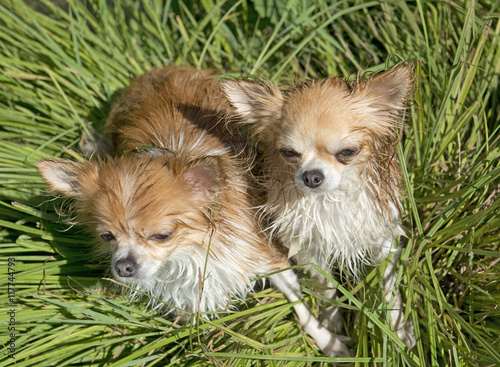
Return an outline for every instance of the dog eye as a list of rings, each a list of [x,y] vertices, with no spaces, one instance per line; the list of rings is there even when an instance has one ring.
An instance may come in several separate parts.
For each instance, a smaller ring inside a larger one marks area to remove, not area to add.
[[[344,149],[338,153],[337,152],[337,156],[341,157],[345,157],[346,158],[351,157],[357,154],[359,152],[355,149],[351,148],[346,148],[348,149]]]
[[[359,153],[359,150],[354,148],[346,148],[336,154],[336,158],[342,163],[346,163],[347,161],[355,156]]]
[[[108,243],[116,240],[115,236],[111,233],[110,232],[106,232],[106,233],[101,234],[101,238],[106,242],[108,242]]]
[[[280,152],[282,156],[288,159],[299,159],[301,158],[301,154],[291,149],[289,149],[283,148],[285,149],[280,149]]]
[[[343,150],[339,153],[340,155],[345,157],[349,157],[353,156],[356,152],[356,150],[354,149],[345,149]]]
[[[171,237],[172,233],[157,233],[159,234],[155,234],[150,237],[149,240],[159,242],[164,242],[168,240]]]

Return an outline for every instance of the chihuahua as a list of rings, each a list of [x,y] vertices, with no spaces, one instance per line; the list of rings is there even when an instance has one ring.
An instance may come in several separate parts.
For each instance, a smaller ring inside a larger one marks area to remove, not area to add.
[[[113,154],[92,159],[84,164],[63,160],[46,159],[37,164],[37,169],[53,191],[71,200],[79,222],[87,225],[96,240],[98,253],[111,255],[111,270],[115,279],[133,289],[132,296],[146,293],[150,295],[152,305],[159,308],[169,305],[169,312],[180,314],[214,313],[228,309],[232,300],[243,299],[255,283],[255,278],[271,273],[271,280],[292,302],[301,301],[300,286],[285,254],[277,247],[270,245],[267,236],[258,226],[248,192],[247,161],[239,156],[244,149],[245,140],[225,122],[230,116],[231,108],[216,79],[207,71],[199,71],[186,67],[171,66],[154,70],[134,80],[111,110],[106,126],[110,134]],[[314,317],[304,303],[297,302],[295,308],[301,325],[327,356],[349,356],[344,338],[329,331]]]
[[[392,251],[397,255],[398,251],[393,245],[398,237],[405,235],[401,225],[401,172],[396,152],[403,125],[403,115],[408,101],[411,97],[413,84],[412,69],[409,65],[398,65],[390,69],[376,74],[367,80],[360,77],[352,82],[339,78],[306,81],[281,89],[267,81],[227,80],[222,82],[222,89],[245,124],[249,124],[264,153],[264,174],[267,197],[262,209],[267,220],[270,237],[279,240],[288,250],[288,256],[300,264],[314,264],[328,272],[334,265],[356,275],[363,265],[380,265]],[[396,255],[384,273],[384,289],[388,303],[392,298],[391,315],[393,327],[403,342],[409,347],[413,347],[415,340],[412,322],[404,320],[403,303],[399,292],[392,293],[396,278],[395,265]],[[343,324],[337,307],[333,306],[325,309],[321,316],[329,328],[338,332]],[[333,299],[336,295],[336,290],[331,288],[325,294]],[[315,276],[320,276],[313,266],[308,266]]]

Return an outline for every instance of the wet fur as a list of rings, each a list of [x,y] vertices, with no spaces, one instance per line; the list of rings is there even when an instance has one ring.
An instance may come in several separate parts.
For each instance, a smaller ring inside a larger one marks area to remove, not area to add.
[[[61,160],[44,160],[37,164],[38,171],[56,193],[73,199],[79,221],[86,224],[98,240],[98,248],[104,253],[112,253],[111,268],[115,278],[140,292],[149,293],[153,306],[165,308],[174,313],[216,312],[227,309],[235,299],[243,299],[254,284],[254,278],[276,271],[282,271],[271,276],[273,283],[293,302],[301,300],[300,287],[294,273],[287,269],[289,263],[284,253],[270,243],[267,237],[257,225],[250,201],[246,176],[248,162],[238,156],[244,149],[245,140],[225,122],[230,114],[230,108],[216,80],[211,77],[209,72],[174,66],[154,70],[138,78],[128,87],[112,109],[107,124],[115,155],[92,160],[84,164]],[[349,355],[343,339],[327,331],[301,302],[295,306],[300,323],[327,355]]]
[[[260,150],[264,152],[264,173],[267,198],[262,208],[271,238],[279,240],[297,262],[301,264],[314,263],[326,271],[334,267],[349,270],[355,277],[365,265],[379,265],[395,249],[394,243],[398,237],[404,235],[400,218],[401,172],[396,152],[396,148],[401,136],[404,112],[412,93],[412,66],[399,65],[391,69],[374,75],[366,80],[360,77],[352,82],[338,78],[299,82],[281,89],[267,81],[231,80],[223,82],[222,87],[229,100],[260,143]],[[405,324],[399,314],[392,321],[401,338],[411,347],[415,342],[411,322]],[[338,310],[326,310],[328,326],[338,330],[341,324]],[[395,275],[392,265],[386,277],[389,283]],[[395,298],[398,305],[403,304],[397,291]],[[327,295],[335,297],[335,290],[330,290]]]

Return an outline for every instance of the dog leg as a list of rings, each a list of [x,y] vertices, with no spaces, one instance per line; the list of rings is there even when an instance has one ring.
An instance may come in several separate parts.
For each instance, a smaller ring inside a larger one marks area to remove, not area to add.
[[[323,326],[336,333],[342,332],[343,324],[341,312],[341,307],[334,305],[322,309],[319,315],[319,319]],[[337,288],[330,288],[325,290],[321,291],[321,294],[330,299],[334,300],[338,299],[337,292],[338,294]],[[331,287],[334,285],[329,284],[325,284],[328,282],[320,282]]]
[[[299,320],[300,325],[304,328],[305,332],[313,338],[325,355],[332,357],[348,357],[352,355],[345,344],[349,341],[348,337],[338,335],[327,330],[312,314],[306,304],[302,302],[295,305],[294,308]],[[288,298],[290,302],[294,302],[302,300],[300,286],[297,277],[292,270],[285,270],[285,271],[275,274],[270,277],[274,285]]]
[[[416,345],[416,341],[413,324],[410,319],[405,322],[404,317],[404,304],[402,300],[401,295],[398,289],[395,289],[395,284],[397,275],[396,273],[395,266],[398,256],[395,254],[384,272],[384,291],[387,304],[390,305],[391,300],[392,298],[392,304],[390,313],[391,321],[394,330],[407,347],[411,349]]]
[[[330,275],[331,271],[330,267],[325,260],[325,256],[322,252],[312,250],[306,253],[304,252],[298,252],[294,257],[295,262],[298,264],[308,264],[303,266],[318,284],[319,288],[318,293],[319,293],[326,298],[333,300],[337,300],[338,296],[338,292],[335,286],[326,279],[316,266],[311,265],[314,264],[318,264],[316,265]],[[341,333],[343,329],[343,321],[341,311],[341,307],[334,305],[326,301],[320,301],[320,304],[325,305],[326,303],[326,307],[322,308],[318,317],[322,325],[334,333]]]

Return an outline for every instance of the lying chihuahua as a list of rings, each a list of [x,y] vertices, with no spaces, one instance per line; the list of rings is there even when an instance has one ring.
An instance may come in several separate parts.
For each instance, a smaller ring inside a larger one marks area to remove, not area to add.
[[[231,109],[217,82],[207,71],[197,71],[190,68],[173,66],[154,70],[136,79],[127,89],[113,108],[107,122],[115,155],[97,159],[81,164],[66,160],[47,159],[36,164],[39,172],[53,190],[64,197],[72,198],[80,222],[87,225],[96,239],[99,253],[112,253],[111,268],[115,279],[142,293],[148,293],[157,307],[169,304],[173,313],[215,312],[227,309],[232,300],[245,298],[247,291],[252,288],[256,277],[275,272],[270,278],[292,303],[301,299],[300,287],[294,274],[285,255],[277,248],[269,245],[269,240],[257,225],[250,201],[244,161],[237,156],[242,148],[242,140],[225,122]],[[301,325],[328,356],[348,356],[349,352],[340,336],[331,333],[318,322],[303,302],[294,306]]]

